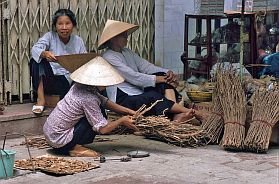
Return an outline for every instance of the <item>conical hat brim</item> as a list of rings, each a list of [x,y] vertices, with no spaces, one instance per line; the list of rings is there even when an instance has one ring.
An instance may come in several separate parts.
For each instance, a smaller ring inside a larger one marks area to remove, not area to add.
[[[129,23],[112,20],[107,20],[107,21],[104,28],[100,38],[98,42],[98,49],[102,49],[106,47],[106,42],[112,38],[126,31],[127,31],[128,35],[132,33],[138,29],[139,27],[138,25],[130,24]]]
[[[106,60],[99,56],[98,56],[93,59],[79,68],[69,76],[75,82],[87,85],[96,86],[109,86],[121,83],[125,80],[124,79]]]
[[[56,56],[57,59],[59,64],[71,73],[72,73],[77,69],[88,62],[92,59],[99,55],[95,53],[84,53],[82,54],[74,54],[68,55]]]

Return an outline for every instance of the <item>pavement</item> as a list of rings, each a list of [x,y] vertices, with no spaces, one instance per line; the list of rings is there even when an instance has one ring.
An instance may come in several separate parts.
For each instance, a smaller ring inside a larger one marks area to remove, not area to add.
[[[108,160],[104,163],[99,163],[91,158],[66,158],[69,159],[77,159],[101,164],[99,168],[71,175],[59,176],[50,175],[39,171],[33,173],[26,171],[15,169],[14,173],[14,177],[7,179],[0,179],[0,184],[16,184],[25,183],[48,184],[64,184],[72,183],[87,184],[91,183],[108,184],[129,184],[127,183],[137,184],[212,184],[279,184],[279,146],[274,146],[270,148],[267,154],[259,154],[243,152],[229,152],[224,150],[217,145],[209,145],[204,147],[192,148],[183,148],[175,146],[153,139],[147,139],[141,136],[129,135],[101,135],[100,138],[109,140],[105,142],[99,142],[93,143],[87,146],[101,153],[107,158],[119,158],[127,155],[127,152],[133,150],[142,150],[150,153],[150,157],[140,158],[132,158],[131,162],[110,161]],[[24,138],[15,138],[6,140],[5,149],[11,149],[16,151],[16,160],[29,158],[27,149],[24,145],[20,145],[24,140]],[[32,157],[48,154],[53,154],[50,148],[41,149],[35,148],[30,149]],[[0,145],[4,144],[2,139]]]

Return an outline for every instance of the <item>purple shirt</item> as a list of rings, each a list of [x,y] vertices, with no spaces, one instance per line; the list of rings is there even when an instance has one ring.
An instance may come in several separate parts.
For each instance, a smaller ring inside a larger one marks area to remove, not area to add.
[[[43,129],[45,137],[48,142],[52,147],[57,148],[61,147],[65,145],[71,141],[73,137],[74,126],[78,123],[81,118],[85,116],[92,127],[94,131],[99,131],[99,128],[106,126],[108,122],[102,114],[101,112],[100,105],[106,104],[107,98],[103,96],[96,92],[89,90],[83,85],[78,84],[74,84],[64,98],[60,100],[55,108],[51,113],[47,119],[44,125]]]

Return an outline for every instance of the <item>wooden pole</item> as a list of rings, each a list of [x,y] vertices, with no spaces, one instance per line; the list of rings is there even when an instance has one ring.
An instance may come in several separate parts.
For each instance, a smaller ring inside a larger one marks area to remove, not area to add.
[[[243,67],[244,51],[244,20],[245,4],[245,0],[242,0],[241,16],[241,20],[240,33],[240,79],[242,83],[243,77]]]

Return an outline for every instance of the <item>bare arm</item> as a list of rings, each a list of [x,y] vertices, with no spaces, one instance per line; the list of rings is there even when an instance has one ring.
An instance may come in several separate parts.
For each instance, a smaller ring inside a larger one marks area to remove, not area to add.
[[[134,121],[131,116],[125,116],[115,121],[110,122],[105,126],[100,128],[99,131],[101,134],[105,134],[110,132],[116,128],[120,125],[123,125],[127,127],[136,131],[138,131],[138,130],[134,124],[133,125]]]
[[[130,115],[134,115],[136,112],[135,111],[128,108],[124,107],[109,100],[108,100],[106,105],[107,109],[111,110],[119,114]]]

